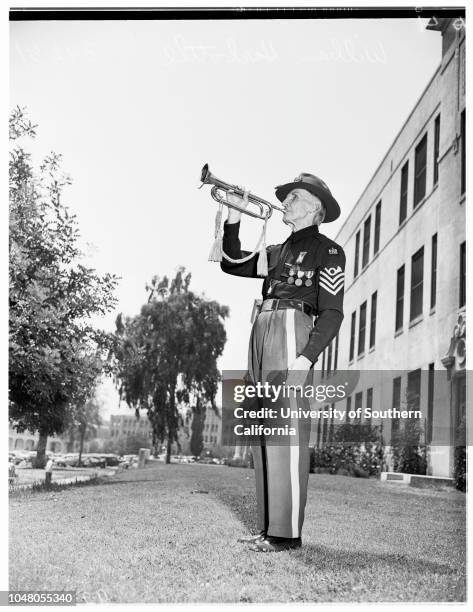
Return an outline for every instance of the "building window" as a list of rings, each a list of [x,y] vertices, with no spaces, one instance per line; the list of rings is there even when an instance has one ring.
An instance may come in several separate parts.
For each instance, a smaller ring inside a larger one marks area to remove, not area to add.
[[[325,366],[326,354],[326,350],[325,348],[322,354],[322,377],[324,377],[325,371]]]
[[[372,409],[373,407],[373,388],[368,388],[367,390],[366,407]]]
[[[434,153],[433,176],[433,182],[435,186],[438,182],[439,157],[440,130],[440,114],[435,118],[434,131]]]
[[[372,294],[371,301],[370,324],[370,335],[369,346],[370,348],[374,347],[375,343],[376,329],[376,323],[377,301],[377,290]]]
[[[355,241],[355,245],[354,266],[354,278],[356,278],[358,274],[359,268],[359,260],[360,238],[360,230],[359,230],[356,235]]]
[[[400,409],[401,387],[401,377],[397,377],[393,379],[392,409]],[[396,418],[392,418],[392,427],[391,431],[392,435],[399,430],[400,419]],[[393,440],[390,441],[393,442]]]
[[[339,340],[339,336],[338,333],[335,339],[334,361],[333,369],[335,373],[337,371],[338,363],[338,350]]]
[[[346,418],[345,416],[346,422],[350,422],[350,418],[349,414],[351,410],[351,396],[348,396],[347,398],[346,411]]]
[[[430,363],[428,367],[428,393],[427,408],[426,431],[426,443],[429,444],[432,442],[433,420],[434,396],[434,377],[435,373],[434,368],[434,363]]]
[[[414,195],[414,208],[418,205],[425,196],[426,190],[426,178],[427,156],[427,135],[426,133],[415,149],[415,162]]]
[[[352,361],[354,358],[355,340],[356,326],[356,311],[353,311],[351,319],[351,325],[350,342],[349,361]]]
[[[397,331],[403,327],[404,294],[405,274],[405,265],[398,269],[397,274],[396,304],[395,327],[395,331]]]
[[[423,247],[412,256],[411,271],[411,283],[410,306],[410,321],[414,320],[417,317],[422,314],[423,290],[423,271],[424,249]]]
[[[465,194],[466,186],[466,132],[465,134],[466,124],[465,126],[466,121],[465,108],[461,114],[461,168],[461,195]]]
[[[459,308],[465,306],[466,300],[466,242],[464,241],[460,246],[460,264],[459,279],[460,283],[459,288]]]
[[[408,180],[409,166],[409,162],[407,161],[402,168],[401,173],[401,182],[400,201],[399,224],[401,224],[405,219],[407,215],[408,189]]]
[[[332,402],[331,407],[332,413],[330,421],[329,431],[328,440],[329,438],[329,443],[332,443],[334,440],[334,414],[335,404],[333,403]]]
[[[367,302],[365,301],[360,307],[359,327],[358,344],[358,357],[364,353],[365,345],[366,320],[366,314]]]
[[[366,266],[369,260],[370,239],[371,219],[371,214],[365,221],[364,225],[363,242],[362,265],[362,269]]]
[[[432,235],[432,241],[431,248],[432,246],[431,261],[431,280],[430,303],[430,308],[433,309],[436,304],[436,290],[437,268],[437,234]]]
[[[407,401],[409,410],[419,410],[420,406],[421,384],[421,372],[420,368],[415,370],[408,373],[407,390]]]
[[[380,237],[381,214],[381,202],[380,200],[376,206],[375,213],[375,217],[374,240],[374,255],[379,251]]]
[[[361,419],[363,395],[362,391],[358,392],[357,392],[355,396],[355,410],[356,412],[359,408],[360,410],[360,419]]]

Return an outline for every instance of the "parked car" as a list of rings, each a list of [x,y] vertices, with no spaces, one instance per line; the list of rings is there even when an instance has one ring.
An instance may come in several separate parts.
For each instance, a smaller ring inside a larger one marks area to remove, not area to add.
[[[73,454],[69,454],[65,455],[63,459],[67,466],[73,467],[77,467],[78,463],[79,455],[75,453],[71,453]]]
[[[212,457],[202,457],[199,459],[199,463],[204,464],[213,464],[214,462]]]
[[[52,457],[54,464],[55,467],[60,467],[64,468],[67,467],[67,463],[66,463],[64,455],[60,454],[54,454]]]
[[[119,458],[117,455],[113,454],[101,454],[100,457],[104,458],[107,466],[118,466],[119,462]]]

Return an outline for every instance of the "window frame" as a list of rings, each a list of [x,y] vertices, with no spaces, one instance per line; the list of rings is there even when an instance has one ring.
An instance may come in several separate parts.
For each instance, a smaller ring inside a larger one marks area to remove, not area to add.
[[[376,340],[376,327],[377,305],[377,291],[374,291],[371,297],[370,320],[370,330],[369,345],[369,349],[374,348]]]
[[[438,243],[438,234],[436,233],[432,236],[431,243],[431,275],[430,298],[430,309],[432,310],[436,305],[437,274],[437,265]]]
[[[418,206],[425,197],[426,193],[427,165],[427,158],[428,144],[427,131],[417,145],[415,149],[414,174],[414,198],[413,205],[414,209]],[[420,160],[423,161],[423,165],[420,165]]]
[[[401,225],[407,217],[408,199],[409,175],[409,160],[407,160],[403,166],[401,170],[401,177],[400,198],[399,221],[399,225]]]
[[[366,325],[367,303],[366,299],[360,306],[359,312],[358,331],[358,340],[357,357],[361,357],[365,353],[366,335]]]
[[[395,332],[397,332],[403,328],[404,322],[404,309],[405,287],[405,263],[397,270],[396,283],[396,297],[395,320]],[[400,283],[400,278],[402,274],[402,286]],[[398,319],[400,321],[398,324]]]
[[[411,322],[421,316],[423,312],[424,264],[424,247],[422,246],[411,256],[411,275],[410,298],[410,308],[409,321]],[[420,278],[414,285],[414,267],[418,261],[422,261],[419,268],[420,272]],[[413,307],[418,304],[417,309]]]
[[[370,257],[370,251],[371,229],[371,213],[365,221],[363,225],[363,234],[362,257],[362,270],[368,265]]]
[[[439,159],[440,133],[440,112],[435,119],[434,124],[434,148],[433,171],[433,184],[434,186],[438,184],[439,174]]]
[[[359,273],[359,262],[360,240],[360,234],[361,230],[358,230],[355,237],[355,245],[354,266],[354,279],[356,279]]]
[[[373,255],[375,255],[379,252],[380,240],[380,233],[381,217],[382,199],[377,204],[375,210],[374,236],[373,241]]]

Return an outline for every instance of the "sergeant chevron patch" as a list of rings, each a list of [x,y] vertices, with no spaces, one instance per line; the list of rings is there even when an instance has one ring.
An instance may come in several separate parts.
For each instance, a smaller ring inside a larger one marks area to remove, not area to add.
[[[319,286],[322,287],[332,295],[336,295],[342,288],[344,284],[344,273],[341,267],[337,266],[338,267],[327,267],[323,268],[320,272],[319,282]]]

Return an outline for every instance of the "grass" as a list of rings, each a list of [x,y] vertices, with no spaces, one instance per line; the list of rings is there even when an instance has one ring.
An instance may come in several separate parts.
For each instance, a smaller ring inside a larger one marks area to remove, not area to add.
[[[10,500],[10,590],[77,590],[77,602],[251,602],[466,601],[465,495],[455,490],[435,491],[407,488],[343,476],[311,475],[302,549],[269,555],[253,553],[235,539],[254,527],[255,504],[253,470],[211,465],[162,465],[120,473],[97,485],[36,494]]]

